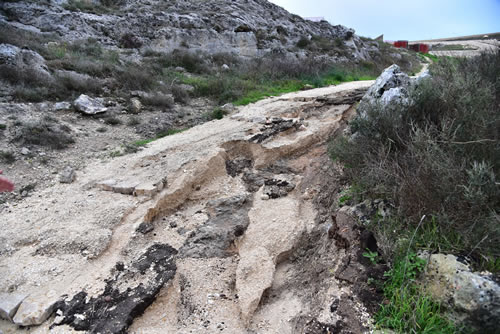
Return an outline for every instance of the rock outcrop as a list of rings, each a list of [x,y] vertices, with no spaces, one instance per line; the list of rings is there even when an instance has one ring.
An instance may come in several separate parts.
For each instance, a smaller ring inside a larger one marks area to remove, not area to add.
[[[398,65],[395,64],[385,69],[365,95],[360,103],[360,117],[367,117],[363,112],[365,104],[378,104],[382,108],[390,107],[393,105],[407,105],[410,103],[409,98],[409,91],[411,84],[411,79],[406,73],[402,72]]]
[[[472,272],[471,268],[465,262],[460,262],[457,256],[441,254],[433,254],[428,257],[428,265],[422,283],[428,292],[447,309],[451,317],[455,320],[463,324],[468,328],[474,328],[477,332],[486,333],[492,333],[498,330],[498,319],[500,319],[500,286],[489,273],[482,273]]]
[[[126,0],[114,5],[109,5],[102,1],[73,1],[87,4],[81,7],[88,12],[80,11],[72,7],[67,1],[49,2],[3,2],[0,7],[5,16],[0,16],[0,24],[14,25],[18,28],[29,29],[34,32],[55,33],[71,41],[93,38],[107,45],[128,48],[151,48],[158,51],[170,51],[177,48],[186,48],[204,51],[209,53],[230,52],[245,56],[256,56],[271,51],[283,53],[296,53],[290,50],[302,39],[310,39],[315,36],[338,41],[351,51],[343,55],[356,55],[363,58],[368,55],[363,49],[363,42],[355,35],[353,30],[340,25],[332,26],[327,21],[313,22],[289,13],[282,8],[264,0],[237,1],[221,0],[208,2],[187,0],[171,1],[136,1]]]
[[[96,98],[92,98],[86,95],[82,94],[73,102],[73,104],[76,110],[81,112],[86,115],[93,115],[103,113],[109,109],[105,107],[101,99]]]
[[[12,70],[30,77],[29,80],[47,81],[52,79],[52,77],[48,70],[45,60],[41,55],[34,51],[30,50],[22,49],[16,46],[8,44],[0,44],[0,66],[2,67],[2,71]]]

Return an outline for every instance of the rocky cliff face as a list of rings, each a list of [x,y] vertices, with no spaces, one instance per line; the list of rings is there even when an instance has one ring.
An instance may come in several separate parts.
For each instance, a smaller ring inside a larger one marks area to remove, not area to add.
[[[288,53],[305,54],[304,50],[296,47],[300,40],[304,45],[313,38],[332,40],[338,46],[347,47],[351,52],[330,55],[339,58],[352,55],[362,57],[368,56],[361,51],[364,47],[363,42],[355,35],[353,30],[340,25],[332,26],[327,21],[317,22],[307,21],[265,0],[251,0],[233,1],[227,0],[205,1],[180,0],[176,1],[142,0],[137,1],[53,0],[51,1],[13,1],[0,3],[0,23],[9,25],[43,34],[55,34],[67,41],[72,41],[90,38],[96,39],[104,45],[120,47],[147,47],[159,51],[168,51],[182,47],[214,53],[222,50],[245,56],[257,56],[270,51]]]

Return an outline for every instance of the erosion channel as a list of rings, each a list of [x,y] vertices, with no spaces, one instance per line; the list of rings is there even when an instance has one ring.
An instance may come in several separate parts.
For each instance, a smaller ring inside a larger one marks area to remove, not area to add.
[[[0,267],[5,275],[0,281],[0,290],[9,291],[4,297],[11,301],[12,322],[1,320],[0,327],[4,332],[57,333],[87,332],[92,333],[324,333],[361,332],[369,326],[369,315],[357,292],[364,273],[363,265],[358,262],[362,232],[346,212],[330,210],[338,188],[333,172],[334,166],[327,154],[328,139],[342,131],[346,122],[354,113],[354,106],[373,82],[364,81],[288,94],[267,99],[242,108],[228,117],[197,126],[187,131],[155,141],[142,151],[105,162],[90,162],[74,183],[57,185],[43,190],[3,214],[2,245],[0,249]]]

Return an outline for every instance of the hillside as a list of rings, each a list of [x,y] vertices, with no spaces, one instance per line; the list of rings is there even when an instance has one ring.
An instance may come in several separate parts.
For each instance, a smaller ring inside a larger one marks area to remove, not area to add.
[[[175,48],[186,47],[211,53],[232,52],[245,56],[257,56],[273,50],[277,52],[287,51],[295,46],[300,39],[315,36],[337,40],[340,45],[347,41],[351,50],[349,56],[358,55],[365,45],[355,34],[353,30],[339,25],[333,26],[325,21],[317,23],[304,20],[265,0],[235,1],[220,0],[216,1],[119,1],[109,1],[71,0],[58,2],[42,1],[12,1],[3,3],[1,9],[7,23],[14,21],[13,27],[28,29],[48,35],[52,33],[66,41],[75,41],[91,38],[106,46],[133,48],[145,45],[156,51],[170,51]]]

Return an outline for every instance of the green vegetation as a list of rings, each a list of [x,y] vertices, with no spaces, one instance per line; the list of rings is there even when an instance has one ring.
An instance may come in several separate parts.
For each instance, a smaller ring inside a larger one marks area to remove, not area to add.
[[[498,78],[500,74],[500,53],[483,55],[479,58],[461,59],[442,58],[430,65],[431,79],[422,82],[410,91],[412,103],[408,106],[393,105],[385,108],[375,105],[361,105],[357,112],[364,115],[353,120],[350,125],[356,139],[342,137],[334,140],[330,146],[331,157],[344,164],[344,175],[353,186],[352,193],[357,200],[386,198],[397,207],[390,218],[375,217],[367,227],[375,233],[382,255],[387,259],[395,259],[384,289],[388,304],[383,305],[377,317],[379,327],[390,327],[402,333],[452,333],[454,328],[440,315],[440,306],[429,299],[413,281],[421,266],[420,261],[411,254],[423,248],[432,252],[468,254],[477,270],[489,270],[497,274],[500,269],[500,255],[498,245],[500,241],[500,189],[497,176],[500,171],[500,145],[499,141],[500,115],[498,108],[500,104],[500,92]],[[402,271],[403,263],[408,270]]]
[[[231,102],[237,105],[245,105],[267,97],[300,90],[305,86],[321,87],[348,81],[373,79],[386,67],[395,62],[408,72],[414,72],[419,63],[405,54],[400,58],[394,56],[394,48],[384,48],[374,62],[333,64],[316,55],[326,53],[342,57],[347,50],[342,40],[332,40],[316,36],[301,41],[307,44],[308,57],[301,59],[274,54],[257,59],[244,59],[233,54],[223,53],[210,55],[181,48],[166,54],[149,49],[143,51],[141,63],[126,62],[118,51],[103,48],[99,42],[93,39],[65,43],[56,35],[40,35],[5,25],[5,34],[0,35],[0,42],[28,48],[40,53],[46,60],[52,79],[28,68],[24,70],[1,65],[0,77],[15,86],[14,96],[17,100],[34,102],[72,99],[80,94],[99,95],[104,93],[125,98],[130,97],[130,91],[139,90],[149,93],[140,101],[146,106],[169,110],[174,103],[187,103],[191,97],[207,97],[221,104]],[[107,10],[119,8],[122,1],[102,1],[72,0],[66,4],[74,10],[91,11],[100,6]],[[124,34],[116,39],[121,48],[139,48],[142,41],[130,34]],[[222,68],[225,63],[229,68]]]
[[[0,160],[4,162],[4,163],[11,164],[11,163],[15,162],[16,159],[14,153],[10,151],[0,151]]]
[[[460,44],[439,44],[437,45],[433,45],[432,48],[433,51],[457,51],[472,50],[476,50],[476,48]]]
[[[307,85],[317,88],[349,81],[375,79],[381,69],[372,63],[364,62],[357,66],[341,65],[333,65],[321,61],[309,60],[299,61],[275,57],[268,59],[251,60],[241,64],[236,64],[232,70],[215,75],[211,74],[187,75],[179,73],[173,75],[174,79],[194,87],[193,95],[213,98],[220,104],[231,102],[237,105],[246,105],[270,96],[274,96],[300,90]]]
[[[415,282],[416,277],[423,269],[426,262],[410,252],[407,255],[396,260],[392,269],[385,273],[387,279],[384,284],[384,295],[387,299],[388,303],[382,305],[375,319],[379,328],[390,328],[395,330],[399,333],[438,333],[442,334],[451,333],[456,333],[456,329],[451,322],[442,315],[440,305],[432,301]]]
[[[367,248],[365,252],[362,255],[367,258],[369,259],[372,264],[376,264],[378,261],[378,252],[375,252],[371,251]]]
[[[215,108],[210,115],[210,119],[216,119],[220,120],[221,119],[226,115],[227,115],[227,111],[224,110],[220,108]]]
[[[419,55],[421,55],[429,59],[434,62],[437,62],[439,59],[439,57],[431,54],[429,53],[419,53]]]
[[[167,136],[176,135],[174,134],[180,133],[187,130],[188,129],[170,129],[166,131],[159,133],[156,137],[148,139],[140,140],[132,143],[131,145],[137,147],[142,147],[156,140],[163,138]]]
[[[47,119],[44,119],[37,122],[23,123],[19,125],[18,135],[14,139],[14,141],[19,141],[24,144],[50,147],[54,149],[61,149],[65,148],[70,144],[74,143],[74,139],[70,136],[70,130],[67,126],[58,124]]]

